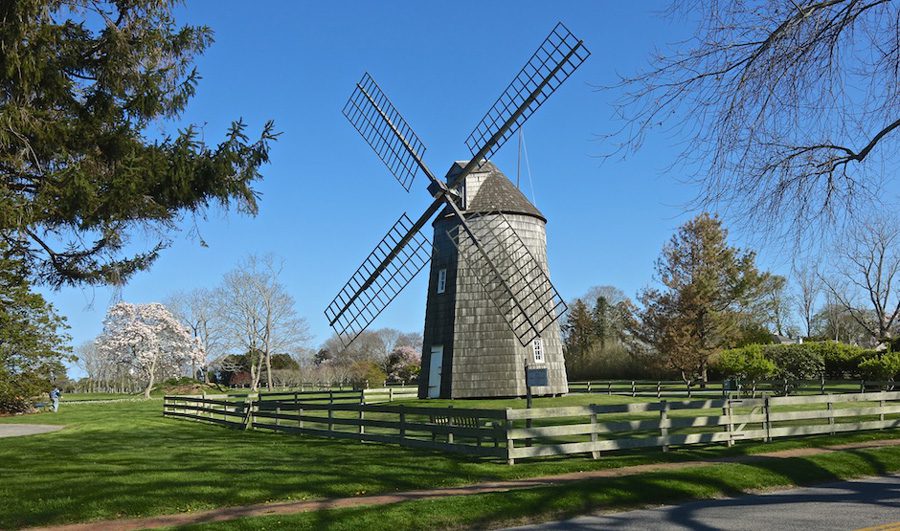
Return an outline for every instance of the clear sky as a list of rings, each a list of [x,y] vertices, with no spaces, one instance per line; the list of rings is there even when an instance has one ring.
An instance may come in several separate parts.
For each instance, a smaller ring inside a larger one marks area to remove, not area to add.
[[[523,190],[547,216],[551,277],[565,299],[572,299],[594,285],[613,284],[632,296],[652,280],[653,263],[663,244],[687,217],[683,205],[696,193],[666,168],[677,152],[672,138],[652,136],[638,155],[602,163],[598,156],[609,150],[596,137],[622,125],[611,118],[615,92],[597,92],[592,86],[615,83],[617,73],[631,73],[646,65],[652,49],[686,38],[687,23],[662,17],[655,3],[598,1],[570,2],[511,1],[507,2],[287,2],[196,1],[178,10],[179,22],[209,25],[215,32],[215,44],[197,61],[202,80],[183,118],[169,126],[203,123],[206,141],[218,142],[232,119],[243,117],[254,133],[270,118],[283,134],[274,145],[259,188],[262,195],[258,217],[213,212],[197,226],[208,248],[184,231],[150,271],[138,274],[120,293],[129,302],[161,301],[173,291],[216,286],[224,273],[249,253],[275,253],[285,260],[283,279],[314,334],[313,347],[331,333],[322,311],[368,253],[404,210],[415,219],[430,201],[421,174],[407,194],[340,113],[362,72],[369,71],[428,147],[425,158],[435,173],[443,174],[454,160],[468,157],[463,140],[558,20],[586,42],[593,55],[528,122],[524,128],[534,189],[524,173]],[[69,320],[75,345],[98,334],[113,291],[101,288],[66,288],[45,294]],[[373,325],[422,330],[427,275],[421,274]],[[517,150],[514,138],[492,160],[514,180]],[[762,264],[784,274],[788,265],[763,251]]]

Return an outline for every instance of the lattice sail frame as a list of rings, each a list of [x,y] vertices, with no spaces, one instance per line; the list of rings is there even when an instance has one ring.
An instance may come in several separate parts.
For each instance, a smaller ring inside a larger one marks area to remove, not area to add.
[[[461,266],[472,270],[479,283],[516,336],[521,345],[526,346],[566,312],[567,307],[542,266],[534,257],[506,217],[500,211],[468,216],[465,221],[481,245],[480,251],[462,225],[452,228],[447,234],[458,250]]]
[[[325,310],[325,314],[344,346],[349,346],[416,276],[431,260],[432,244],[419,230],[406,245],[400,247],[396,254],[370,284],[366,286],[366,281],[378,268],[381,263],[396,249],[402,238],[412,227],[414,222],[404,213],[370,254]]]
[[[466,139],[465,144],[474,157],[513,116],[533,92],[546,80],[546,84],[537,96],[517,118],[513,126],[509,127],[484,155],[483,159],[490,159],[494,154],[542,104],[590,55],[590,51],[560,21]]]
[[[399,182],[408,193],[418,169],[418,164],[415,157],[421,159],[427,149],[368,72],[365,73],[343,108],[343,114],[366,141]],[[415,156],[404,147],[402,140],[406,141]]]

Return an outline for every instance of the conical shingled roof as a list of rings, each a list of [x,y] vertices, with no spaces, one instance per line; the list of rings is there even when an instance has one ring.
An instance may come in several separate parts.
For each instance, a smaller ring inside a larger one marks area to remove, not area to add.
[[[528,215],[536,217],[546,222],[546,218],[498,168],[491,161],[485,161],[481,166],[470,174],[469,178],[487,173],[476,194],[469,201],[464,211],[468,214],[497,212]],[[448,181],[462,170],[467,161],[459,161],[454,163],[447,175]],[[448,214],[448,208],[441,214]]]

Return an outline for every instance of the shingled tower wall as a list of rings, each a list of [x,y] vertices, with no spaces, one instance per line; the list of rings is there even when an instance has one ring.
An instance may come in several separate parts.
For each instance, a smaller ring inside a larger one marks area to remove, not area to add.
[[[434,241],[426,309],[422,366],[419,381],[419,395],[424,398],[429,396],[433,347],[438,346],[442,348],[439,394],[440,398],[464,398],[524,396],[526,392],[525,379],[525,362],[530,367],[547,367],[549,386],[532,388],[535,395],[563,394],[568,392],[567,380],[558,320],[541,334],[545,363],[534,363],[532,344],[522,346],[483,289],[473,271],[466,268],[448,234],[459,223],[450,212],[444,211],[434,223]],[[547,272],[546,220],[537,208],[489,161],[467,176],[460,192],[465,194],[463,213],[470,215],[499,212],[503,214],[534,257]],[[470,219],[470,224],[499,223],[499,216],[481,215]],[[446,280],[443,293],[438,293],[440,270],[445,270]],[[461,170],[465,163],[458,162],[449,170],[448,180]]]

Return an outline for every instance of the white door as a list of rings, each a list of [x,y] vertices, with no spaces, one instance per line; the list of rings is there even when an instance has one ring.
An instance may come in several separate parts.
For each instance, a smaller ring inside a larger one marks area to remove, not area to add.
[[[431,349],[428,388],[428,398],[437,398],[440,396],[441,382],[441,375],[443,352],[443,345],[433,345]]]

